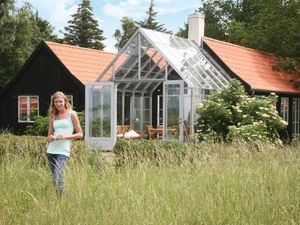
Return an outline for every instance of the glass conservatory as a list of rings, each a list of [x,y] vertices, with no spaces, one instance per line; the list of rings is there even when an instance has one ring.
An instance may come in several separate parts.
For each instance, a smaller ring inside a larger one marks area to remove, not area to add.
[[[194,132],[194,124],[197,118],[196,106],[213,91],[229,85],[229,76],[223,71],[218,66],[208,55],[204,50],[193,41],[172,35],[150,30],[139,28],[129,41],[100,75],[97,82],[86,84],[85,102],[86,108],[85,138],[89,145],[107,150],[112,150],[117,138],[151,138],[174,139],[185,141],[189,139]]]

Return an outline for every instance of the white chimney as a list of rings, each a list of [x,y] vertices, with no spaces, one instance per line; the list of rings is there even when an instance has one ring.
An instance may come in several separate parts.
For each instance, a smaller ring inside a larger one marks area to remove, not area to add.
[[[202,45],[202,39],[204,36],[204,29],[205,21],[204,23],[205,17],[205,15],[201,13],[197,12],[193,13],[188,16],[188,39],[191,40],[195,41],[199,46]]]

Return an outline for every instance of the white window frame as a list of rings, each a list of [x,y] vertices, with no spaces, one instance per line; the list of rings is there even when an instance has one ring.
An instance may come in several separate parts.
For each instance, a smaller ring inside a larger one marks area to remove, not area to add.
[[[30,103],[30,98],[37,98],[37,115],[39,115],[39,96],[35,95],[22,95],[18,96],[18,122],[21,123],[32,123],[36,121],[30,119],[30,110],[31,112]],[[20,103],[21,105],[20,99],[25,97],[26,98],[27,104],[27,109],[26,107],[27,113],[27,119],[25,120],[21,120],[21,110]]]
[[[287,97],[283,97],[281,98],[280,111],[280,116],[287,122],[289,122],[289,98]]]
[[[73,107],[73,95],[66,95],[67,98],[71,106]]]
[[[300,117],[300,98],[293,98],[293,109],[292,114],[293,112],[292,123],[292,133],[293,139],[297,139],[299,138],[300,128],[300,121],[299,123]]]

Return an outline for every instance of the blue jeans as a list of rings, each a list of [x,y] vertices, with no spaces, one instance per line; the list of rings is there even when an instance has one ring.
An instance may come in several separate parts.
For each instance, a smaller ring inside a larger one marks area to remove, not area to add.
[[[67,156],[59,154],[51,154],[47,153],[47,156],[49,164],[52,174],[52,181],[54,186],[59,194],[62,194],[64,188],[63,181],[63,174],[66,163],[69,158]]]

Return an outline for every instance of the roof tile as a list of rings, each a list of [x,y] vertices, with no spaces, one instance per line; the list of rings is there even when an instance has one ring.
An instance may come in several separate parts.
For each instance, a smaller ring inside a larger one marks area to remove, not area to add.
[[[98,77],[103,70],[112,60],[116,55],[115,53],[108,52],[87,48],[51,42],[45,42],[49,47],[60,60],[73,75],[79,80],[83,83],[91,82],[95,82]]]
[[[268,54],[260,51],[221,41],[216,40],[211,38],[205,37],[204,41],[215,53],[234,73],[244,81],[250,85],[253,90],[258,90],[280,92],[296,93],[300,93],[300,89],[298,89],[289,81],[294,77],[286,72],[279,72],[273,70],[273,66],[277,59],[274,55]]]

